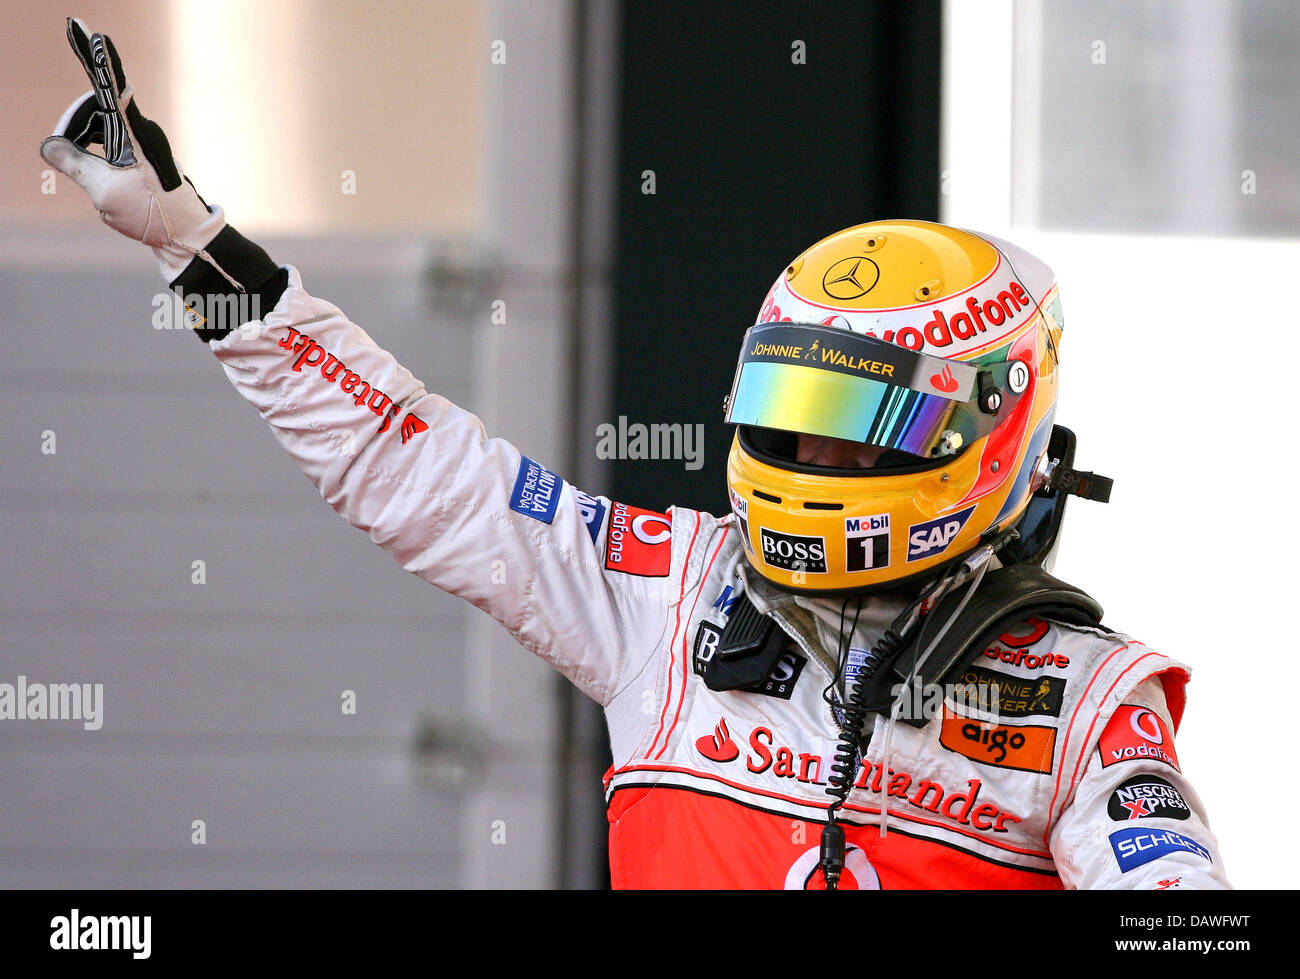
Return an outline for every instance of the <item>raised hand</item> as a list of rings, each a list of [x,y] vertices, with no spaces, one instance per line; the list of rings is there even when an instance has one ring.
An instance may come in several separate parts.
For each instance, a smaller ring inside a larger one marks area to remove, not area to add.
[[[162,128],[141,114],[113,43],[105,34],[89,33],[82,20],[68,18],[67,35],[94,88],[71,104],[58,122],[54,134],[41,143],[41,157],[84,189],[106,224],[126,236],[153,247],[167,282],[174,282],[196,256],[202,257],[234,285],[239,286],[204,250],[226,224],[220,207],[208,208],[176,163]],[[88,151],[93,144],[102,147],[103,156]]]

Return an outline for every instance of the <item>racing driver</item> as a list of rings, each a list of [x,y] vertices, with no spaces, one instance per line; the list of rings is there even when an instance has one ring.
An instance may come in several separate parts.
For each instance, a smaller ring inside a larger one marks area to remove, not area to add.
[[[1110,480],[1073,469],[1073,435],[1053,423],[1063,314],[1051,270],[1009,242],[917,220],[852,226],[813,245],[780,272],[743,341],[725,416],[737,429],[726,468],[731,512],[723,517],[676,507],[663,514],[584,493],[506,442],[486,437],[479,420],[426,388],[333,305],[309,294],[297,268],[278,265],[203,201],[177,167],[161,128],[141,115],[111,41],[70,19],[68,37],[93,83],[41,145],[43,159],[83,187],[109,227],[154,248],[163,276],[194,314],[195,331],[328,503],[412,573],[476,605],[605,708],[614,761],[606,779],[612,881],[618,888],[1227,888],[1220,851],[1174,747],[1189,670],[1182,664],[1102,625],[1096,601],[1047,573],[1067,494],[1105,500]],[[489,577],[495,560],[516,569],[505,586]],[[214,309],[260,309],[264,315],[203,316]]]

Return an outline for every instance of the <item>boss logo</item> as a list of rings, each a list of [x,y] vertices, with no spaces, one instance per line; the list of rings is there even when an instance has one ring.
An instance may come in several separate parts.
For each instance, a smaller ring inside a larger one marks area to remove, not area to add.
[[[760,527],[760,538],[764,561],[771,566],[791,571],[811,573],[826,573],[825,539],[821,537],[809,537],[783,534]]]
[[[693,652],[693,668],[695,673],[700,676],[704,675],[706,666],[712,661],[717,651],[721,636],[721,629],[709,622],[702,620],[696,635]]]
[[[746,689],[747,691],[786,700],[790,699],[803,668],[806,663],[806,658],[790,649],[783,653],[767,678],[762,682]]]

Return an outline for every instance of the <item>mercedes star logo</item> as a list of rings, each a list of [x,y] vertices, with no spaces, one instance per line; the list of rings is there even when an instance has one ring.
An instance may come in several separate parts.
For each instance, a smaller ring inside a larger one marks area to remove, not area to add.
[[[879,269],[875,262],[868,258],[855,256],[840,260],[829,268],[823,278],[823,289],[828,296],[843,301],[856,299],[868,293],[876,284],[879,278]]]

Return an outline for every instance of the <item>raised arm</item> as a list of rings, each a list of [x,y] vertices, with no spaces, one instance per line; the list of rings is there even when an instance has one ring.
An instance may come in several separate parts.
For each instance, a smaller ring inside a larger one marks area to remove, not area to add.
[[[70,106],[41,147],[42,157],[85,189],[107,225],[153,248],[165,280],[185,301],[196,334],[211,347],[237,390],[256,407],[278,440],[334,509],[392,555],[403,568],[489,612],[525,647],[555,665],[586,693],[604,704],[654,649],[663,625],[670,562],[673,558],[671,535],[650,534],[664,561],[663,575],[639,576],[619,567],[617,540],[625,532],[610,501],[586,496],[503,440],[488,438],[477,418],[432,393],[335,307],[306,293],[297,270],[276,265],[266,252],[227,225],[221,208],[208,206],[180,171],[161,128],[142,116],[111,41],[70,18],[68,36],[94,87]]]

